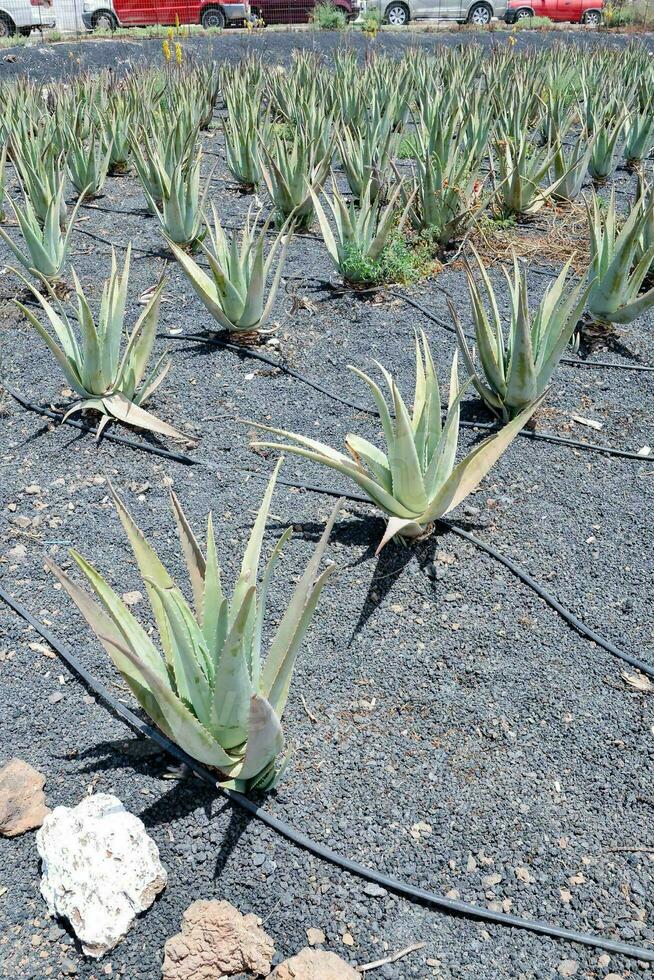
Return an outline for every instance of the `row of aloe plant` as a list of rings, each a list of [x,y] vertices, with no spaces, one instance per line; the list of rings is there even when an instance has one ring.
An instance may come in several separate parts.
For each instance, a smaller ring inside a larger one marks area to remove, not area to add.
[[[212,90],[203,118],[187,116],[184,98],[162,110],[162,117],[174,121],[161,142],[137,122],[126,138],[149,183],[148,205],[160,219],[180,266],[219,325],[230,330],[262,329],[274,301],[292,224],[306,223],[314,212],[335,265],[346,274],[354,247],[375,260],[394,222],[410,221],[417,229],[440,227],[447,242],[461,234],[486,202],[477,176],[489,132],[480,99],[472,100],[470,118],[429,111],[430,98],[457,84],[465,91],[476,85],[475,58],[444,56],[437,80],[426,76],[423,55],[403,65],[400,75],[415,96],[413,106],[402,98],[390,65],[381,60],[366,67],[367,95],[359,88],[352,59],[340,54],[338,81],[329,86],[308,57],[296,59],[291,75],[268,78],[255,61],[247,68],[259,92],[267,91],[300,139],[277,129],[272,146],[257,160],[276,212],[258,229],[251,213],[239,237],[229,238],[215,213],[209,240],[201,243],[210,276],[187,253],[205,234],[187,215],[203,211],[194,181],[198,160],[197,132],[214,109],[216,75],[203,80],[202,91]],[[585,306],[603,322],[627,322],[654,303],[654,294],[639,292],[654,260],[654,207],[651,189],[643,185],[627,222],[618,223],[613,197],[604,211],[595,196],[588,204],[592,267],[581,282],[571,287],[567,265],[535,310],[530,308],[524,270],[517,265],[509,279],[509,315],[504,319],[490,279],[476,256],[467,270],[479,367],[454,310],[462,355],[470,377],[460,386],[456,353],[452,362],[447,410],[443,418],[440,384],[426,336],[417,337],[415,391],[410,412],[392,375],[380,365],[391,401],[371,377],[354,368],[371,393],[379,414],[385,450],[357,434],[346,436],[346,454],[307,436],[271,429],[286,441],[256,443],[304,456],[350,478],[389,519],[380,547],[397,534],[409,539],[426,533],[431,523],[455,509],[477,486],[541,403],[553,372]],[[269,788],[279,779],[287,758],[281,724],[297,654],[333,565],[319,570],[338,504],[263,658],[264,618],[269,581],[289,541],[288,531],[274,547],[259,586],[258,574],[265,527],[278,470],[277,466],[264,497],[231,599],[223,589],[211,517],[203,552],[176,497],[171,501],[193,593],[192,607],[134,523],[117,493],[113,498],[142,575],[158,630],[161,650],[95,568],[75,552],[73,556],[93,593],[93,599],[62,569],[53,569],[99,638],[137,700],[158,726],[196,759],[217,769],[228,784],[244,790]],[[141,408],[166,375],[166,356],[148,373],[163,283],[159,284],[121,352],[130,256],[121,273],[114,258],[96,321],[78,279],[74,277],[80,336],[51,290],[45,295],[30,287],[51,327],[48,331],[26,305],[22,311],[45,340],[80,399],[72,408],[100,411],[103,425],[114,418],[172,436],[182,435]],[[583,166],[589,166],[602,128],[597,108],[588,104],[588,143],[564,144],[566,95],[558,73],[579,92],[599,63],[591,60],[586,75],[558,52],[541,60],[538,81],[548,80],[548,120],[537,110],[533,78],[519,75],[528,106],[505,106],[497,134],[506,160],[494,193],[511,187],[524,213],[539,205],[545,190],[569,200]],[[461,398],[470,383],[505,424],[457,462]],[[396,177],[394,190],[382,170],[395,163],[397,138],[413,112],[420,170],[416,185]],[[61,181],[54,180],[40,217],[27,191],[33,227],[54,240],[66,222]],[[323,188],[336,152],[348,160],[345,175],[355,200],[348,203],[335,185],[330,196]],[[523,124],[551,131],[537,165],[521,145]],[[546,175],[552,183],[525,201],[524,187],[532,179],[516,170],[516,155]],[[347,127],[321,145],[315,129],[319,104]],[[240,98],[226,71],[221,84],[227,100]],[[272,217],[281,227],[267,250],[266,235]],[[511,64],[501,52],[493,59],[506,78]],[[171,99],[171,92],[152,85],[152,99]],[[333,213],[331,222],[320,199],[321,189]],[[626,59],[632,71],[640,58],[631,51]],[[101,104],[106,94],[101,84],[92,97]],[[297,129],[298,104],[306,124]],[[621,85],[629,90],[629,72],[624,72]],[[52,115],[67,113],[54,101]],[[453,149],[456,169],[447,171]],[[481,80],[496,95],[487,74]],[[284,122],[271,114],[270,127]]]

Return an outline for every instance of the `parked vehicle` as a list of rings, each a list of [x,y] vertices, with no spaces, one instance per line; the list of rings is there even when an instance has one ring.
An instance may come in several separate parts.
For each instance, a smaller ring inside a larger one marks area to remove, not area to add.
[[[310,21],[313,10],[318,0],[252,0],[252,11],[255,16],[263,18],[265,24],[285,24],[306,23]],[[349,21],[355,19],[359,13],[359,4],[348,0],[331,0],[332,4],[337,10],[341,10]]]
[[[0,0],[0,37],[8,37],[17,34],[28,36],[33,29],[44,28],[53,28],[55,24],[55,16],[52,7],[52,0]]]
[[[553,21],[562,22],[579,22],[594,25],[600,25],[604,0],[526,0],[508,0],[505,16],[505,21],[510,24],[520,20],[535,16],[548,18]]]
[[[214,27],[223,28],[229,23],[244,22],[250,15],[249,0],[237,3],[228,2],[224,3],[217,0],[112,0],[84,0],[82,18],[88,30],[103,29],[113,30],[119,27],[184,24],[200,24],[206,28]]]
[[[361,13],[377,11],[384,22],[394,26],[404,26],[412,20],[425,19],[453,20],[462,24],[466,22],[479,25],[487,25],[493,17],[503,17],[506,7],[506,0],[362,0]]]

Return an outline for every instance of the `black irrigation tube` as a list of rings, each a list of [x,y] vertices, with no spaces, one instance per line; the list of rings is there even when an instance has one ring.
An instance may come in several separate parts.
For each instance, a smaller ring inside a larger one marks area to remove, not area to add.
[[[270,357],[244,345],[238,345],[208,334],[176,333],[159,333],[159,338],[169,340],[180,340],[206,344],[226,349],[238,354],[258,360],[287,374],[337,402],[357,411],[376,417],[380,414],[376,409],[346,399],[299,372]],[[604,445],[573,440],[553,434],[523,429],[517,435],[536,441],[544,441],[572,448],[596,452],[614,457],[654,462],[654,455],[641,455],[636,452],[619,449]],[[500,430],[496,422],[478,422],[465,420],[460,422],[461,428],[479,429],[492,432]]]
[[[355,876],[377,884],[412,901],[433,906],[445,912],[473,919],[521,929],[542,935],[603,950],[645,962],[654,962],[654,950],[623,943],[592,934],[564,928],[539,920],[532,920],[487,909],[431,892],[377,871],[341,855],[310,837],[251,801],[241,793],[221,787],[213,775],[185,753],[162,733],[144,721],[114,697],[55,636],[47,627],[29,613],[27,609],[0,586],[0,599],[36,631],[93,693],[134,730],[157,743],[174,758],[187,766],[197,776],[223,795],[232,803],[245,811],[300,848]]]
[[[578,632],[614,656],[654,679],[654,667],[623,651],[589,627],[565,607],[515,562],[467,531],[442,518],[439,523],[500,562],[528,586]],[[215,464],[180,453],[165,450],[151,444],[104,432],[103,439],[189,466],[199,466],[217,473],[219,468]],[[347,493],[311,484],[289,481],[280,477],[276,483],[291,488],[349,500],[353,502],[370,505],[371,501],[363,495]],[[31,403],[7,384],[3,383],[5,390],[25,409],[60,422],[63,416],[49,409]],[[97,435],[97,429],[77,420],[67,419],[66,424],[93,435]],[[266,479],[265,475],[249,470],[244,471],[256,479]]]
[[[602,361],[586,361],[579,359],[561,358],[560,363],[573,366],[608,368],[622,370],[635,371],[654,372],[654,366],[637,364],[633,365]],[[427,318],[450,333],[456,333],[455,328],[436,316],[424,306],[410,296],[396,290],[390,290],[390,295],[402,300],[420,312]],[[476,339],[470,334],[466,334],[472,340]]]

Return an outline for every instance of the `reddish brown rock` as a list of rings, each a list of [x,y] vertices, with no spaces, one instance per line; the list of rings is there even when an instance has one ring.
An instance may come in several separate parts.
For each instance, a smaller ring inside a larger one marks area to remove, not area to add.
[[[45,803],[45,795],[43,791],[46,778],[29,764],[17,758],[11,758],[7,764],[0,769],[0,836],[13,837],[41,826],[46,815],[50,812]]]
[[[239,910],[226,901],[208,901],[200,900],[191,904],[182,917],[182,932],[172,937],[166,942],[163,969],[163,980],[218,980],[242,972],[249,972],[259,976],[267,976],[270,971],[274,947],[273,942],[261,927],[261,920],[252,914],[242,915]]]
[[[360,980],[361,975],[344,960],[335,953],[312,949],[306,947],[297,954],[279,965],[270,975],[269,980]]]

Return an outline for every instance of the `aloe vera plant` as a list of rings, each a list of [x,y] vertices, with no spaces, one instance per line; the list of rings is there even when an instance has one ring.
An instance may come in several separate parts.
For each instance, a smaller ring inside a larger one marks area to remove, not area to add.
[[[588,310],[598,323],[609,323],[628,324],[638,316],[654,306],[654,287],[640,295],[640,290],[654,258],[654,243],[643,251],[641,247],[641,236],[652,219],[654,201],[651,197],[646,206],[641,206],[639,201],[632,209],[625,222],[619,227],[615,204],[615,194],[613,190],[604,216],[597,196],[593,191],[592,204],[586,203],[591,261],[589,273],[594,279],[588,298]]]
[[[59,193],[65,178],[64,169],[64,153],[58,151],[52,142],[26,134],[19,140],[15,138],[11,145],[11,154],[25,195],[28,199],[39,222],[45,224],[51,202],[56,198],[60,204],[59,220],[63,227],[66,220],[66,206],[63,193]]]
[[[386,444],[385,452],[369,441],[352,433],[345,437],[346,455],[317,440],[268,426],[255,423],[256,427],[284,438],[289,442],[255,441],[254,446],[292,453],[331,468],[355,482],[388,517],[388,525],[377,552],[395,535],[412,538],[422,535],[433,522],[450,512],[475,489],[527,421],[539,403],[533,403],[499,431],[483,441],[455,465],[459,431],[460,401],[466,386],[459,388],[456,351],[451,368],[448,412],[443,425],[438,379],[427,339],[422,333],[422,347],[416,337],[416,377],[413,410],[410,416],[394,378],[379,364],[390,393],[390,406],[375,381],[356,368],[349,369],[368,385],[378,408]]]
[[[0,150],[0,222],[4,220],[5,214],[3,206],[4,202],[6,182],[6,170],[7,146],[5,143]]]
[[[402,193],[406,202],[411,195],[413,199],[408,211],[409,222],[416,231],[427,233],[443,248],[447,248],[454,239],[463,235],[472,225],[477,215],[487,203],[487,197],[482,194],[482,182],[474,166],[475,155],[473,151],[454,147],[444,164],[437,155],[431,155],[423,144],[415,159],[416,174],[409,185],[410,190]]]
[[[271,148],[261,145],[264,162],[262,166],[263,177],[275,209],[277,224],[284,224],[292,215],[294,228],[307,228],[313,219],[313,192],[320,191],[329,171],[333,152],[331,145],[327,153],[320,157],[315,146],[302,132],[296,132],[290,145],[276,135]]]
[[[335,235],[324,210],[316,194],[312,190],[311,195],[325,245],[336,267],[346,282],[359,287],[368,285],[375,280],[375,265],[380,259],[396,225],[395,207],[402,191],[402,184],[398,184],[387,205],[382,210],[378,200],[370,201],[370,184],[364,189],[358,208],[353,202],[347,204],[333,181],[333,196],[326,199],[333,216],[336,230]],[[413,200],[413,193],[407,197],[404,207],[396,227],[401,230]]]
[[[368,122],[364,128],[344,128],[337,138],[342,163],[351,192],[356,198],[360,198],[367,186],[373,202],[384,190],[390,165],[390,161],[396,150],[398,139],[386,117],[382,117],[376,123]]]
[[[636,264],[642,259],[654,245],[654,188],[645,178],[643,174],[639,172],[636,198],[633,204],[633,208],[645,217],[638,239],[638,243],[634,257]],[[652,258],[644,279],[650,279],[654,270],[654,258]]]
[[[588,171],[595,182],[604,183],[614,172],[616,165],[616,147],[622,131],[625,116],[619,115],[613,118],[605,117],[602,125],[598,126],[594,132],[594,142],[588,164]]]
[[[154,345],[163,281],[156,288],[129,336],[122,357],[121,352],[129,276],[130,252],[128,248],[122,274],[118,270],[116,258],[112,251],[111,277],[104,284],[98,319],[96,323],[81,285],[73,269],[73,277],[77,301],[77,318],[81,333],[81,341],[52,289],[48,290],[49,300],[23,279],[45,313],[50,329],[44,326],[32,310],[16,300],[18,306],[46,344],[58,363],[68,384],[81,397],[67,412],[64,419],[77,412],[92,409],[102,415],[97,437],[112,419],[167,436],[183,438],[182,434],[144,409],[143,405],[163,381],[170,367],[166,354],[161,356],[146,377],[146,371]]]
[[[203,216],[203,212],[210,187],[210,179],[206,179],[204,191],[200,194],[200,178],[201,152],[199,152],[187,170],[180,166],[176,167],[170,176],[160,169],[159,175],[160,185],[162,189],[162,199],[159,203],[144,189],[150,209],[158,218],[166,237],[177,245],[190,250],[197,248],[206,233]]]
[[[559,131],[552,163],[552,174],[555,185],[552,195],[555,200],[561,202],[572,202],[578,197],[588,170],[589,163],[593,150],[597,135],[590,135],[583,131],[578,135],[572,146],[565,146],[563,142],[563,131]]]
[[[561,182],[560,177],[545,187],[540,187],[540,182],[548,172],[554,161],[554,154],[549,148],[534,150],[523,136],[515,145],[511,140],[501,140],[496,145],[498,156],[498,165],[500,180],[497,190],[504,214],[521,216],[534,214],[544,206]]]
[[[654,99],[649,99],[641,112],[636,107],[626,118],[624,124],[624,146],[623,151],[625,160],[628,167],[633,169],[649,156],[654,146]]]
[[[474,247],[475,269],[465,263],[476,344],[481,364],[481,372],[477,367],[455,307],[449,303],[463,357],[476,389],[490,410],[507,421],[516,416],[543,394],[583,312],[592,283],[584,279],[574,289],[566,289],[572,258],[566,263],[555,281],[549,287],[533,315],[529,308],[526,270],[514,259],[513,278],[504,270],[509,290],[509,314],[506,340],[500,308],[489,277]],[[478,277],[481,281],[490,312],[485,307]]]
[[[212,517],[208,517],[206,554],[202,553],[176,496],[172,494],[172,505],[195,604],[192,608],[114,490],[112,497],[142,576],[159,636],[159,647],[99,572],[75,550],[70,553],[91,589],[92,596],[52,562],[50,567],[99,640],[140,705],[161,731],[196,761],[219,770],[221,784],[243,792],[270,789],[278,782],[288,761],[281,720],[288,699],[295,662],[321,594],[336,566],[320,567],[339,505],[333,510],[318,544],[294,591],[263,658],[263,634],[270,581],[291,536],[290,527],[275,544],[259,584],[258,579],[265,527],[280,464],[270,480],[251,533],[231,599],[224,588],[217,553]]]
[[[62,208],[64,185],[62,180],[56,195],[51,200],[45,216],[45,223],[41,225],[29,198],[25,198],[25,204],[23,209],[8,198],[23,237],[26,249],[24,250],[15,243],[4,229],[0,228],[0,235],[23,266],[29,271],[34,271],[49,282],[55,282],[60,278],[68,250],[69,242],[78,210],[82,200],[81,196],[74,207],[65,231],[61,229],[60,219]]]
[[[270,127],[267,120],[258,126],[258,109],[247,100],[243,105],[241,114],[232,119],[226,120],[223,126],[227,167],[231,175],[244,190],[251,191],[258,187],[262,178],[260,141],[266,142],[270,137]]]
[[[236,231],[228,238],[213,207],[213,230],[207,221],[211,248],[203,242],[202,250],[209,264],[210,276],[187,254],[173,242],[168,241],[172,251],[193,288],[207,309],[223,329],[235,334],[243,334],[262,331],[270,315],[277,293],[290,238],[289,223],[280,230],[264,258],[266,236],[270,223],[270,216],[257,236],[256,226],[259,215],[254,216],[249,212],[239,237]],[[276,266],[267,297],[265,290],[266,282],[276,261]]]
[[[81,195],[83,200],[90,199],[100,194],[108,173],[111,155],[111,143],[107,144],[101,135],[93,131],[88,142],[81,139],[68,129],[68,143],[69,149],[67,157],[68,174],[77,193]]]

